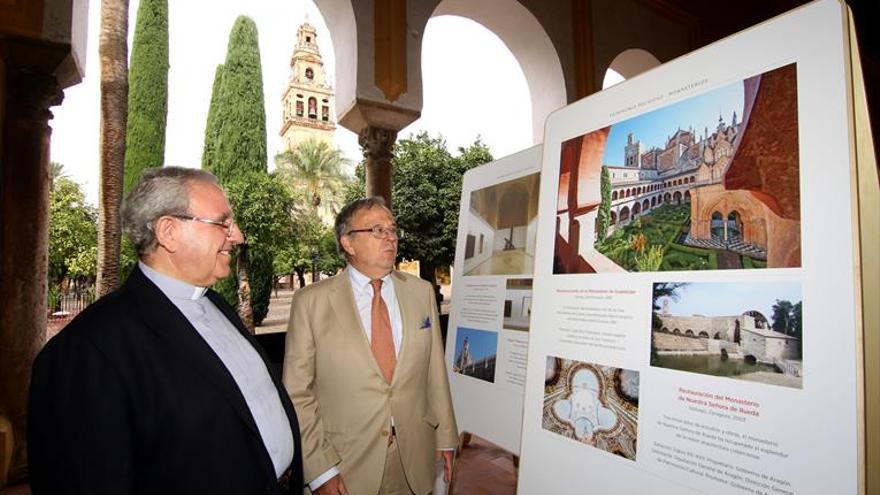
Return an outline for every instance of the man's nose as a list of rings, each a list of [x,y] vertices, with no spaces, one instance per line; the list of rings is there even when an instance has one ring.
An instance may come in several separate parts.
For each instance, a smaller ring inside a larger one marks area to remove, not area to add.
[[[244,242],[244,236],[237,223],[234,223],[231,228],[229,238],[230,242],[235,245],[240,244]]]

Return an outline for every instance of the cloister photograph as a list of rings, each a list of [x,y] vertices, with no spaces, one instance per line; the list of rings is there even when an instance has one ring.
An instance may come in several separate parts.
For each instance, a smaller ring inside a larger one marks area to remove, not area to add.
[[[575,273],[772,268],[800,267],[801,261],[800,200],[797,95],[797,72],[795,64],[790,64],[562,142],[561,148],[554,257],[554,273]]]

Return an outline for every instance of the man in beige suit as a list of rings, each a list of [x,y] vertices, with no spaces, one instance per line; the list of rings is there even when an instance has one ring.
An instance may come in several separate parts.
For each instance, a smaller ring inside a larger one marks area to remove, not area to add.
[[[443,457],[446,481],[450,478],[457,433],[445,365],[433,286],[415,277],[393,270],[397,249],[398,235],[395,220],[381,198],[368,198],[346,205],[336,218],[335,228],[337,243],[349,263],[343,273],[298,291],[293,298],[284,366],[284,381],[298,413],[302,438],[305,478],[315,495],[427,494],[433,489],[435,454]]]

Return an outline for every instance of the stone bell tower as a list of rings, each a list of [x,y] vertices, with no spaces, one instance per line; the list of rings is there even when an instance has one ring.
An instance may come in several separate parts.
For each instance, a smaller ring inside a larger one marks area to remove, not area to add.
[[[296,42],[290,64],[291,68],[288,84],[283,93],[282,99],[283,109],[283,124],[280,131],[286,150],[290,150],[303,141],[312,138],[324,141],[332,145],[332,139],[336,126],[334,121],[335,111],[335,94],[327,79],[317,42],[317,34],[315,28],[306,21],[298,28]]]

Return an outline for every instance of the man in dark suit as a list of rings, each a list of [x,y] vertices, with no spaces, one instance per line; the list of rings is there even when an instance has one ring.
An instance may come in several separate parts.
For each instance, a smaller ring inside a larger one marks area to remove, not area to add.
[[[293,407],[280,381],[269,371],[266,358],[231,307],[207,287],[229,274],[233,247],[243,241],[226,198],[213,175],[196,169],[170,167],[148,170],[123,203],[123,227],[139,253],[140,262],[122,287],[87,308],[44,348],[34,363],[31,387],[28,432],[31,485],[34,494],[236,494],[301,494],[303,485],[298,425]]]

